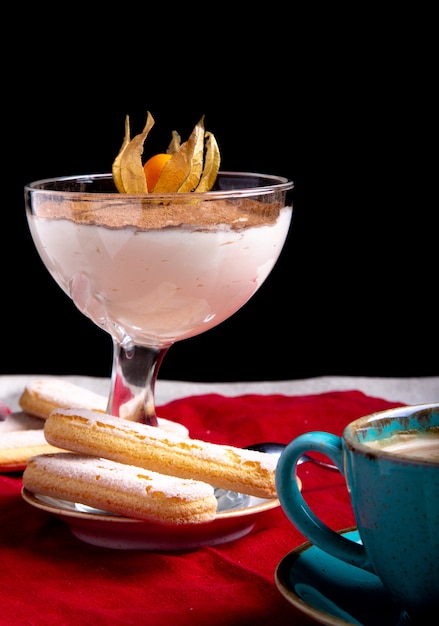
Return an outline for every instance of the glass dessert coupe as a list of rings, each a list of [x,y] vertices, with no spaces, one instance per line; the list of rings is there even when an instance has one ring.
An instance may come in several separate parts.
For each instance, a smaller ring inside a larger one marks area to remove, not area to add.
[[[160,364],[167,351],[175,342],[195,336],[216,326],[233,314],[249,300],[267,278],[280,255],[289,230],[293,212],[291,198],[293,182],[282,177],[251,173],[219,172],[213,191],[194,193],[173,193],[121,194],[117,192],[111,174],[87,175],[40,180],[25,186],[26,212],[31,235],[45,267],[82,313],[111,335],[113,342],[113,362],[107,413],[157,426],[154,390]]]

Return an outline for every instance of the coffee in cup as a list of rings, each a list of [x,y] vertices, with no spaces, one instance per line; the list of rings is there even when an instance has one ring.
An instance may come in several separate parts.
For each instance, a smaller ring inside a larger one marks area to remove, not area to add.
[[[439,606],[439,403],[394,408],[357,419],[346,426],[341,437],[322,431],[308,432],[291,441],[280,456],[276,473],[277,490],[281,506],[290,520],[306,538],[319,548],[335,557],[376,574],[401,609],[402,618],[416,624],[428,624],[432,614],[438,616]],[[301,456],[312,451],[323,453],[337,466],[345,478],[362,544],[355,543],[331,529],[315,515],[306,502],[306,481],[300,492],[295,479],[298,463]]]
[[[430,461],[439,461],[439,431],[433,428],[425,432],[409,432],[397,433],[386,438],[369,441],[364,441],[365,445],[378,450],[383,450],[390,453],[401,455],[407,458]]]

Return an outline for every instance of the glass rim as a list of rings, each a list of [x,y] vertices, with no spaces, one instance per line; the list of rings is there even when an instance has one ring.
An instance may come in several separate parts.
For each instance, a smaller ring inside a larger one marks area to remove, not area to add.
[[[60,194],[71,197],[82,195],[114,198],[119,197],[134,199],[154,197],[155,200],[173,198],[177,197],[181,199],[197,196],[207,199],[225,199],[233,197],[247,197],[264,195],[276,192],[285,192],[294,189],[294,182],[287,177],[263,173],[235,171],[224,171],[220,170],[217,177],[243,177],[265,179],[268,183],[261,186],[253,186],[231,189],[219,189],[203,192],[192,192],[142,193],[121,193],[116,190],[99,192],[84,190],[70,190],[48,189],[44,185],[60,182],[76,181],[84,183],[114,178],[111,173],[101,173],[60,176],[36,180],[26,184],[23,189],[27,192],[55,195]]]

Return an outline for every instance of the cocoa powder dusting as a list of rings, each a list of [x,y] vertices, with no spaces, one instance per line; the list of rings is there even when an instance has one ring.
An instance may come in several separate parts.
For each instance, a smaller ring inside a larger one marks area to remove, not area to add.
[[[185,226],[195,226],[198,230],[211,229],[216,226],[225,224],[235,230],[258,226],[274,224],[283,206],[280,201],[267,203],[251,198],[244,198],[233,200],[222,199],[205,201],[194,200],[190,202],[172,203],[155,202],[141,197],[138,199],[126,198],[122,195],[103,195],[102,200],[98,203],[95,195],[89,199],[85,196],[59,200],[59,195],[55,194],[51,196],[46,196],[33,203],[33,213],[41,218],[54,219],[67,219],[78,224],[99,225],[112,229],[133,227],[141,230]]]

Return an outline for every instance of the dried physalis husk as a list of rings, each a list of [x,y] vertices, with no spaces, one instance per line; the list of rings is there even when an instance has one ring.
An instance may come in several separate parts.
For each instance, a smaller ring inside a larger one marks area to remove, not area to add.
[[[143,152],[144,141],[154,124],[154,119],[148,111],[145,127],[141,133],[130,139],[130,131],[129,116],[126,117],[125,126],[125,135],[121,149],[113,163],[112,172],[114,181],[117,188],[120,193],[147,193],[148,191],[145,176],[141,159]]]
[[[180,149],[181,145],[181,138],[179,134],[175,131],[172,131],[172,138],[167,150],[167,154],[173,154]]]
[[[202,118],[192,132],[188,140],[182,144],[178,150],[174,152],[170,160],[166,163],[154,188],[154,193],[181,192],[191,192],[197,187],[202,173],[204,152],[204,118]]]
[[[192,132],[188,140],[182,144],[178,133],[173,130],[172,139],[167,150],[171,157],[165,164],[153,189],[148,189],[142,162],[143,144],[155,121],[148,111],[148,118],[143,132],[130,140],[129,120],[127,116],[125,128],[125,137],[120,151],[113,164],[113,177],[118,191],[122,193],[145,193],[149,192],[160,193],[209,191],[214,185],[219,170],[220,160],[220,152],[213,133],[205,132],[203,116]]]
[[[209,191],[213,186],[215,182],[219,168],[220,160],[220,155],[218,146],[214,135],[209,132],[205,132],[205,150],[204,167],[200,181],[195,191],[200,192]]]

